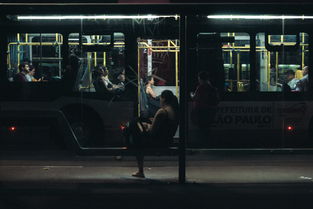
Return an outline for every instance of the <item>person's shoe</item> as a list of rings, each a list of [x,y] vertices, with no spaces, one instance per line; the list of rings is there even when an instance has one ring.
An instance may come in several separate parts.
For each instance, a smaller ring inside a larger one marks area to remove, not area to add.
[[[144,173],[140,172],[136,172],[131,175],[134,177],[141,178],[145,178],[145,177]]]

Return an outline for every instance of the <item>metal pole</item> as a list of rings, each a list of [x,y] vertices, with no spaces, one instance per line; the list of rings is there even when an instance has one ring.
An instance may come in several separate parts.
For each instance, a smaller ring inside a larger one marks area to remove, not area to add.
[[[177,50],[175,53],[175,79],[176,83],[175,81],[176,91],[176,96],[179,97],[179,80],[178,75],[179,77],[179,71],[178,73],[179,69],[178,63],[179,61],[179,55]]]
[[[256,38],[255,34],[251,34],[250,37],[250,54],[249,52],[250,58],[250,91],[252,92],[256,92],[256,85],[258,85],[259,85],[260,88],[260,83],[258,84],[256,83],[256,74],[257,76],[256,68],[257,70],[256,63]],[[259,77],[258,79],[260,79]]]
[[[180,124],[179,135],[180,139],[179,144],[179,183],[183,184],[186,180],[186,164],[185,147],[185,143],[188,131],[187,128],[188,128],[186,124],[188,114],[187,113],[188,106],[187,99],[186,99],[188,94],[187,90],[188,88],[186,80],[187,76],[186,66],[187,66],[187,30],[187,18],[185,15],[181,15],[180,18],[179,32],[180,40],[180,59],[179,57],[180,65],[180,75],[179,73],[180,79],[180,95],[179,99],[180,103]]]
[[[140,60],[141,62],[140,57],[140,49],[138,46],[137,51],[137,83],[138,87],[137,90],[138,106],[138,117],[140,117],[140,93],[141,89],[139,88],[141,88],[140,83]],[[139,40],[137,43],[139,44]]]
[[[19,69],[20,61],[20,46],[18,43],[17,50],[17,54],[18,52],[17,57],[17,69]],[[17,41],[19,44],[20,40],[20,33],[17,33]],[[19,73],[19,70],[18,71]]]

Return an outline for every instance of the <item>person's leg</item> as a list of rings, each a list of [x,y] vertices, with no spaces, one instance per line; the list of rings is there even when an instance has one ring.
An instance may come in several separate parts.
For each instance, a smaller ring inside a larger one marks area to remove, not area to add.
[[[142,151],[137,151],[136,157],[137,163],[138,171],[132,174],[132,176],[137,177],[145,178],[143,177],[145,177],[144,172],[144,154],[143,156]]]
[[[134,134],[133,137],[134,150],[136,154],[136,159],[137,163],[138,171],[132,174],[132,176],[137,177],[145,178],[144,177],[144,158],[143,151],[142,136],[141,132],[137,130],[135,133],[137,133],[138,134]],[[138,125],[136,127],[137,129],[139,128]]]

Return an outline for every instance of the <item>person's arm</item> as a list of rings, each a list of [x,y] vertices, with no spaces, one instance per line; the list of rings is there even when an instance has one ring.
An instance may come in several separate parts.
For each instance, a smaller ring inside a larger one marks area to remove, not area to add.
[[[301,79],[297,82],[296,86],[295,91],[301,91],[299,92],[303,91],[304,87],[303,89],[304,84],[303,86],[303,80]]]
[[[151,87],[147,87],[146,89],[146,93],[149,94],[154,98],[158,97],[157,96],[156,94]]]
[[[101,78],[101,83],[102,81],[105,87],[108,91],[113,91],[113,85],[109,83],[109,81],[104,78]]]
[[[147,131],[149,132],[153,135],[157,133],[160,129],[162,122],[163,124],[166,118],[166,114],[164,110],[163,109],[159,109],[155,115],[155,117],[153,119],[152,124],[148,126]]]

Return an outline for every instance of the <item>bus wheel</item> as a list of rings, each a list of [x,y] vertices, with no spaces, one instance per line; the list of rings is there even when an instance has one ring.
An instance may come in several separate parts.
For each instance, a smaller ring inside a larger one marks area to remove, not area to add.
[[[75,121],[70,124],[73,131],[75,135],[80,146],[84,147],[87,146],[91,145],[91,141],[92,137],[91,132],[92,134],[91,128],[85,123],[87,122],[79,121]]]
[[[84,107],[82,111],[82,109],[80,105],[79,107],[74,106],[69,107],[62,109],[63,112],[69,122],[72,129],[76,137],[78,142],[81,147],[85,147],[94,146],[97,139],[102,134],[103,130],[102,126],[101,125],[102,123],[100,117],[94,110],[89,107]]]

